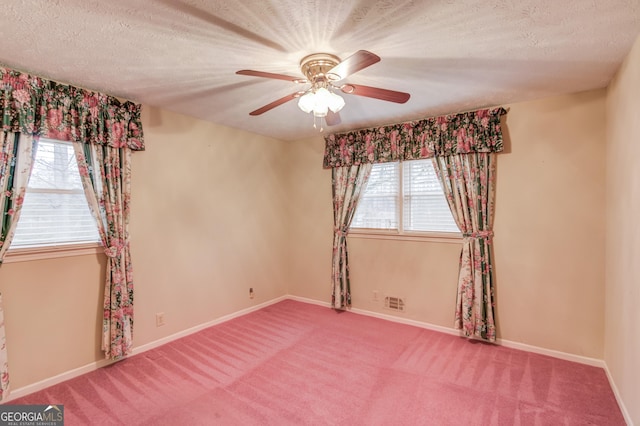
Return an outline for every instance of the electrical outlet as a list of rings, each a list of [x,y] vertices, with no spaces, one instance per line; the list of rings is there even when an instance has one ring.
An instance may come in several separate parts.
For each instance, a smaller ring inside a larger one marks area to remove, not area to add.
[[[253,288],[250,288],[249,291],[249,295],[250,299],[253,299],[254,297],[254,292]]]
[[[156,326],[159,327],[164,325],[165,323],[164,311],[156,314]]]
[[[378,301],[379,299],[379,292],[376,290],[375,289],[372,293],[372,300],[374,301]]]

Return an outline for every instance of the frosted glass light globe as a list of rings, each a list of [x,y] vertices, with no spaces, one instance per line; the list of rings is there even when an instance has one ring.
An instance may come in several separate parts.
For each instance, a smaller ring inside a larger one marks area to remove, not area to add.
[[[312,111],[316,102],[315,99],[315,95],[311,92],[309,92],[299,98],[298,105],[301,110],[306,113],[308,113]]]

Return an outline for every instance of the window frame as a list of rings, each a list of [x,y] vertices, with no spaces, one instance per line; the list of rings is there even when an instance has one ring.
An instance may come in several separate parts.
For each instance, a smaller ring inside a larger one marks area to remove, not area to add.
[[[396,196],[396,210],[398,225],[398,229],[366,228],[354,228],[350,227],[347,236],[362,239],[397,240],[406,241],[425,241],[445,243],[454,243],[459,244],[463,238],[461,232],[427,231],[406,231],[404,228],[404,169],[403,161],[394,161],[398,166],[398,193]]]
[[[56,258],[99,254],[104,252],[102,242],[100,241],[83,241],[79,242],[61,242],[57,243],[28,246],[9,247],[1,263],[11,263],[38,260]],[[64,143],[71,143],[73,142],[59,140],[52,138],[43,138],[49,141]],[[35,192],[49,192],[46,190],[43,191],[39,189]]]
[[[90,243],[78,243],[58,244],[28,247],[14,248],[9,247],[6,253],[2,263],[12,263],[56,258],[78,256],[97,254],[104,253],[103,247],[101,242],[92,242]]]

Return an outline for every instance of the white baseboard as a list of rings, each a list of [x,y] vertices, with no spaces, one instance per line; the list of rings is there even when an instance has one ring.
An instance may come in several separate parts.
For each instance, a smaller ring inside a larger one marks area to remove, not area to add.
[[[329,308],[331,308],[331,303],[317,300],[298,296],[290,295],[289,295],[285,298],[292,300],[310,304],[312,304]]]
[[[286,295],[268,301],[221,317],[213,320],[134,348],[131,355],[139,354],[202,330],[261,309],[287,299],[331,308],[330,303],[292,295]],[[498,339],[497,344],[507,347],[588,365],[599,367],[604,369],[627,424],[633,426],[630,416],[624,405],[614,381],[604,361],[596,359],[534,346],[502,339]],[[8,397],[2,401],[2,404],[90,372],[115,362],[108,360],[100,360],[12,391]],[[427,323],[419,321],[357,308],[349,310],[356,314],[363,315],[440,332],[451,335],[460,336],[460,332],[452,328]]]
[[[117,362],[105,359],[93,362],[32,384],[10,391],[9,395],[3,399],[1,404],[3,404],[54,385],[74,378]],[[250,313],[281,301],[287,299],[287,296],[282,296],[263,303],[226,315],[216,319],[190,328],[149,343],[133,348],[130,356],[136,355],[197,332],[204,329]]]
[[[431,324],[387,314],[370,311],[357,308],[350,308],[349,311],[358,314],[377,318],[393,322],[401,323],[444,333],[446,334],[459,335],[459,331],[450,328]],[[290,295],[286,297],[292,300],[331,308],[331,304],[327,302],[317,301],[317,300],[296,296]]]
[[[625,421],[628,426],[634,426],[634,423],[623,401],[619,391],[611,374],[608,367],[605,361],[604,369],[607,376],[608,380]]]
[[[603,360],[587,357],[539,347],[503,339],[497,339],[496,344],[511,348],[539,354],[570,361],[597,367],[604,368],[605,364]],[[386,314],[356,308],[352,308],[348,310],[354,313],[378,318],[390,321],[409,325],[457,336],[462,336],[460,332],[454,328],[437,325],[415,320],[404,318],[398,316]],[[288,298],[293,300],[327,307],[331,307],[330,303],[315,300],[297,296],[290,296]]]
[[[540,347],[529,345],[524,343],[501,339],[497,339],[496,344],[506,347],[543,355],[578,363],[593,366],[600,368],[604,368],[605,364],[603,360],[564,352]]]
[[[112,364],[117,361],[105,360],[107,359],[93,362],[57,375],[29,385],[19,388],[15,390],[11,390],[8,396],[2,400],[1,405],[11,401],[60,383],[85,374],[98,369]]]
[[[452,328],[437,325],[406,318],[399,317],[392,315],[370,311],[357,308],[352,308],[351,312],[358,314],[377,318],[393,322],[414,326],[446,334],[458,336],[460,335],[459,331]]]
[[[261,309],[287,299],[287,296],[282,296],[241,310],[218,318],[213,320],[190,328],[143,345],[136,347],[132,350],[132,356],[155,348],[183,337],[190,335],[207,328],[233,319]]]

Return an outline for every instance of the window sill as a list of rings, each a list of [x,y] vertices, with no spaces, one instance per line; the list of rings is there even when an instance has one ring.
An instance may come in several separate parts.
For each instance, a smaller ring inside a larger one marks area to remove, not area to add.
[[[96,254],[104,252],[101,243],[83,243],[81,244],[73,244],[61,245],[43,246],[23,248],[9,249],[2,263],[9,263],[29,261],[56,258]]]
[[[393,240],[408,241],[459,244],[462,242],[462,234],[445,232],[439,233],[434,232],[416,233],[400,233],[392,231],[359,230],[350,230],[347,236],[351,238],[368,239]]]

